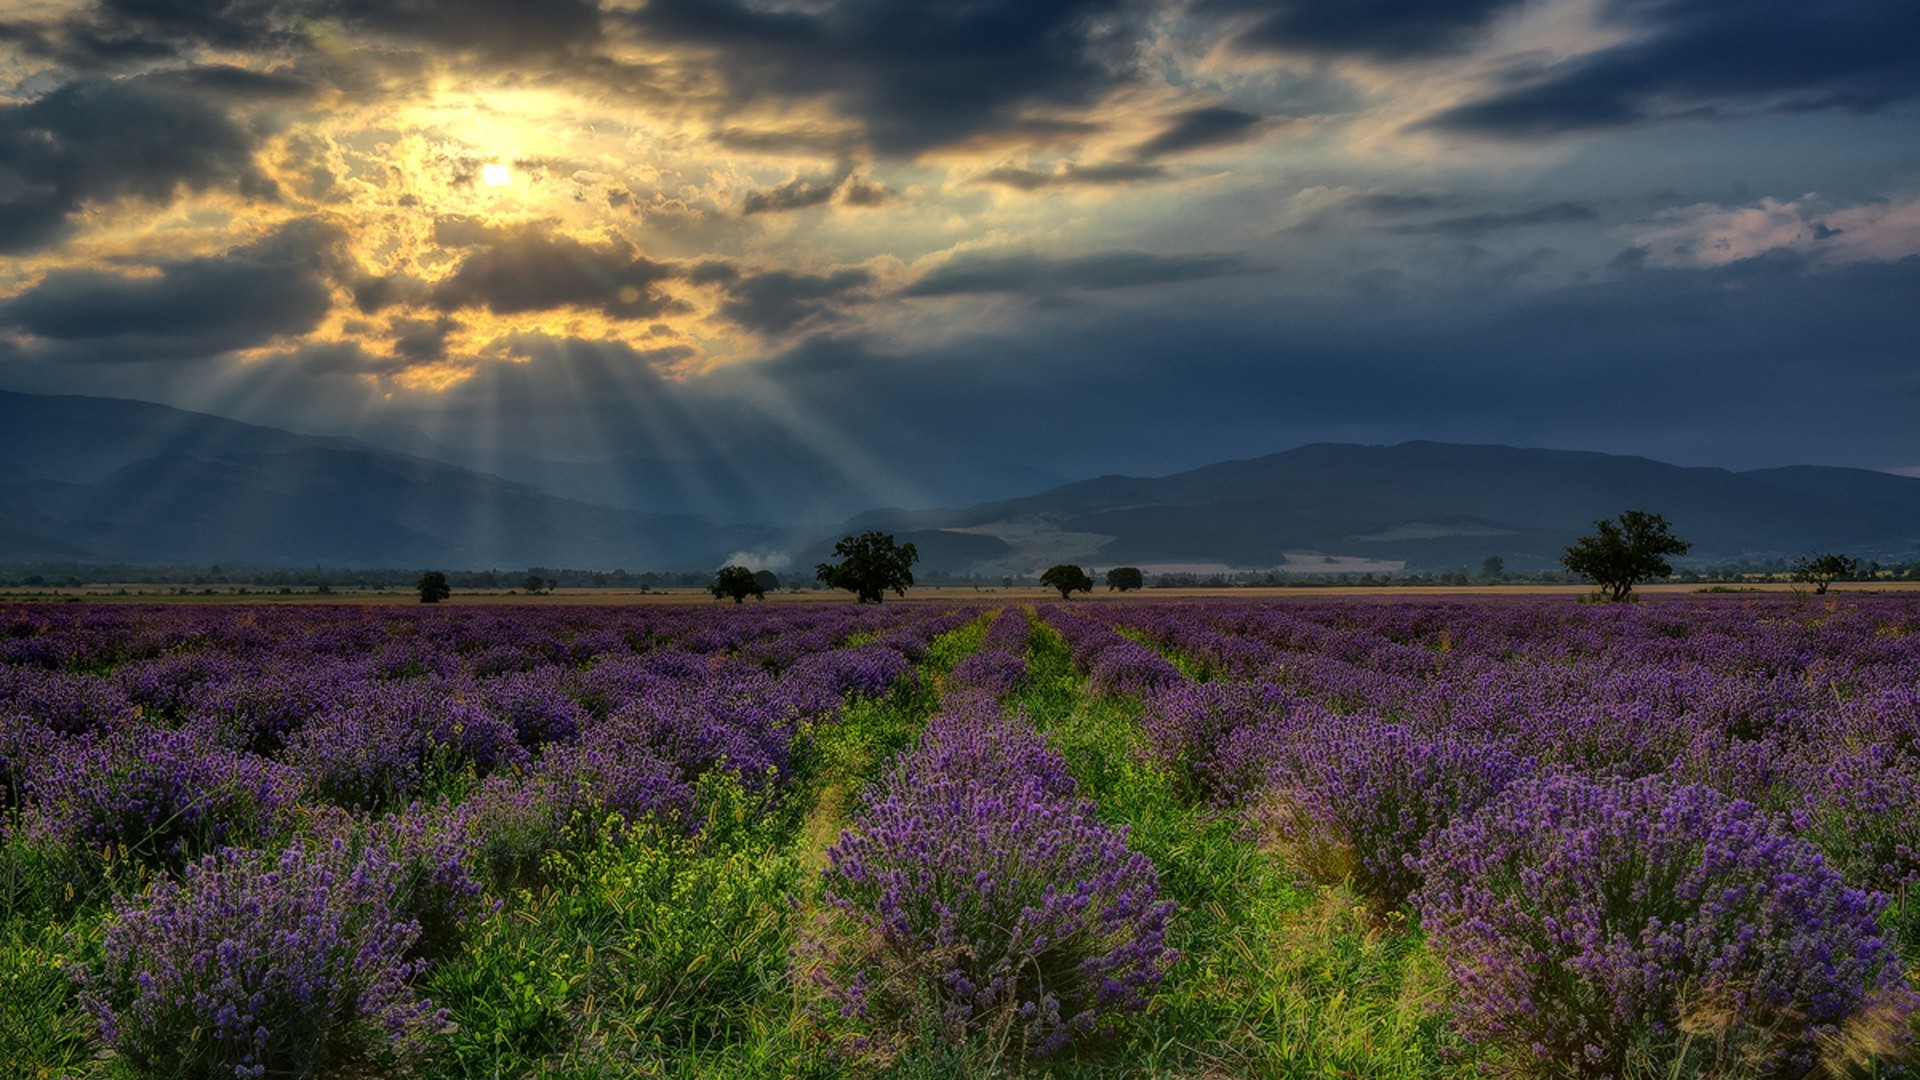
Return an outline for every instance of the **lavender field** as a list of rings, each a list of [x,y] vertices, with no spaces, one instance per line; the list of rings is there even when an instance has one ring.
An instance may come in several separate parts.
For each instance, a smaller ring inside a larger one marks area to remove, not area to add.
[[[465,608],[30,606],[0,608],[0,1074],[25,1077],[1254,1076],[1838,1077],[1911,1075],[1920,999],[1920,603],[1851,595],[1576,604],[1568,600],[845,605]]]

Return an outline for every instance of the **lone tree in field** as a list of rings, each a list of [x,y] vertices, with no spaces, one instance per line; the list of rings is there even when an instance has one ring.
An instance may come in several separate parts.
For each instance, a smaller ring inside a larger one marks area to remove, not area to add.
[[[451,590],[446,575],[439,571],[428,571],[418,580],[417,587],[422,603],[436,603],[451,597]]]
[[[909,567],[919,559],[913,543],[896,544],[891,534],[869,531],[858,536],[846,535],[835,546],[834,553],[840,562],[816,564],[816,577],[823,585],[855,592],[858,603],[882,603],[884,592],[890,589],[900,596],[915,582]]]
[[[1080,566],[1073,564],[1057,564],[1047,569],[1040,577],[1041,583],[1059,591],[1063,600],[1070,600],[1073,592],[1090,592],[1094,584],[1093,580]]]
[[[536,574],[528,574],[523,581],[523,590],[530,595],[539,595],[545,591],[551,591],[546,579]]]
[[[1561,561],[1570,572],[1590,579],[1598,585],[1609,601],[1618,602],[1627,600],[1634,584],[1672,574],[1672,566],[1663,556],[1685,554],[1692,544],[1672,536],[1663,516],[1639,510],[1627,510],[1616,520],[1602,519],[1595,522],[1597,535],[1583,537],[1567,549]]]
[[[1815,595],[1821,595],[1828,591],[1829,586],[1837,580],[1853,577],[1859,573],[1860,565],[1856,558],[1836,553],[1825,553],[1818,556],[1801,559],[1795,564],[1792,575],[1794,581],[1812,583],[1815,587]]]
[[[750,595],[764,600],[764,589],[753,572],[744,566],[730,565],[717,571],[709,590],[716,599],[731,597],[736,604],[742,603],[745,597]]]
[[[753,572],[753,578],[763,592],[778,591],[781,585],[778,575],[769,570],[762,569]]]
[[[1144,575],[1139,568],[1129,566],[1110,569],[1105,575],[1105,582],[1109,591],[1126,591],[1144,588]]]

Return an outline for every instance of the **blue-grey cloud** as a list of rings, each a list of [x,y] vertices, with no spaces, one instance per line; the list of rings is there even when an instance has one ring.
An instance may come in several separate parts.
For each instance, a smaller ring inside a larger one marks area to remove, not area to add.
[[[333,304],[328,282],[342,264],[339,251],[343,236],[337,228],[314,221],[299,221],[262,240],[219,255],[161,263],[156,274],[137,275],[90,269],[55,270],[21,293],[0,304],[0,325],[67,348],[65,355],[144,359],[209,356],[265,343],[279,336],[304,334],[318,326]]]
[[[1637,30],[1631,40],[1516,79],[1515,84],[1486,98],[1446,110],[1425,123],[1431,128],[1515,137],[1548,136],[1678,118],[1711,118],[1751,110],[1782,112],[1834,109],[1872,112],[1920,93],[1920,6],[1883,0],[1831,0],[1816,4],[1785,0],[1613,0],[1612,15]]]
[[[1390,231],[1406,234],[1476,235],[1510,229],[1544,225],[1579,223],[1595,220],[1599,215],[1592,207],[1572,201],[1560,201],[1512,211],[1496,211],[1446,217],[1426,222],[1401,224],[1392,227]]]
[[[769,8],[733,0],[650,0],[629,18],[653,42],[710,51],[717,59],[716,69],[738,104],[809,97],[825,98],[863,124],[868,144],[885,155],[912,155],[982,135],[1068,130],[1024,115],[1032,107],[1070,108],[1089,105],[1133,76],[1125,63],[1134,35],[1108,36],[1102,29],[1131,11],[1125,0],[980,0],[963,4],[902,0],[836,0],[800,7]]]
[[[1235,35],[1234,44],[1243,50],[1285,52],[1324,55],[1368,55],[1388,59],[1428,56],[1463,49],[1499,15],[1525,4],[1524,0],[1243,0],[1201,0],[1198,10],[1254,18],[1252,24]]]
[[[470,248],[450,275],[432,285],[431,303],[446,311],[480,306],[505,315],[568,307],[597,309],[620,319],[652,318],[677,308],[677,302],[660,290],[661,285],[680,274],[672,265],[650,259],[622,240],[591,245],[531,226],[508,229],[491,229],[469,223],[443,222],[437,238],[443,243],[465,242]]]
[[[494,59],[534,60],[598,42],[603,28],[598,0],[97,0],[62,18],[38,23],[15,20],[0,22],[0,40],[12,39],[31,51],[80,69],[100,70],[188,55],[202,48],[303,53],[312,50],[307,29],[320,22],[405,44],[473,52]]]
[[[1257,114],[1225,106],[1208,106],[1185,111],[1173,117],[1166,128],[1136,148],[1134,156],[1144,160],[1247,141],[1258,133],[1264,119]]]
[[[1069,289],[1105,290],[1195,281],[1247,273],[1245,257],[1235,254],[1162,255],[1144,252],[1110,252],[1083,256],[1054,258],[1029,254],[1005,255],[973,255],[957,257],[926,273],[905,290],[905,296],[926,297],[978,293],[1041,292]]]
[[[721,304],[720,313],[738,325],[762,332],[783,333],[833,320],[843,306],[873,283],[871,273],[855,267],[827,274],[811,274],[782,271],[768,271],[741,275],[726,284],[727,299]]]
[[[181,74],[171,78],[93,79],[74,81],[26,103],[0,107],[0,253],[24,251],[55,244],[69,234],[74,219],[87,204],[131,197],[166,203],[181,189],[205,190],[223,188],[263,197],[274,191],[253,162],[257,136],[222,109],[181,87]]]

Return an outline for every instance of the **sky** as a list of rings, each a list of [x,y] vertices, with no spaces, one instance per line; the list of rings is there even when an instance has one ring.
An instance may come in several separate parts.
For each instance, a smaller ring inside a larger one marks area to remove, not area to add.
[[[1382,443],[1418,438],[1613,451],[1733,468],[1816,462],[1920,473],[1920,7],[1907,0],[10,0],[0,8],[0,389],[142,398],[305,431],[586,460],[616,454],[699,456],[779,438],[912,483],[912,447],[971,455],[1064,476],[1163,472],[1325,440]]]

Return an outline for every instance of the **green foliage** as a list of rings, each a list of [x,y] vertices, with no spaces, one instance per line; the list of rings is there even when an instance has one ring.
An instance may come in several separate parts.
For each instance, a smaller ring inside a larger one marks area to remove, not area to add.
[[[834,555],[841,560],[837,563],[820,562],[816,568],[816,579],[829,587],[855,592],[858,603],[882,603],[886,591],[890,590],[900,597],[915,582],[909,567],[919,559],[913,543],[896,544],[893,535],[869,530],[858,536],[847,535],[835,544]]]
[[[781,582],[777,574],[769,570],[764,569],[753,572],[753,578],[763,592],[778,590],[781,586]]]
[[[1063,1079],[1153,1076],[1365,1077],[1392,1080],[1464,1075],[1462,1068],[1441,1063],[1462,1049],[1436,1005],[1445,993],[1445,974],[1404,917],[1383,922],[1345,888],[1310,889],[1295,882],[1296,870],[1252,842],[1239,819],[1180,799],[1171,776],[1141,761],[1137,702],[1087,696],[1058,633],[1041,626],[1029,651],[1032,679],[1013,701],[1040,722],[1105,820],[1129,826],[1129,845],[1152,859],[1170,896],[1180,904],[1167,941],[1182,955],[1153,1007],[1107,1050],[1056,1064],[1050,1074]]]
[[[1138,567],[1128,567],[1118,567],[1108,570],[1105,575],[1105,584],[1109,590],[1123,592],[1144,588],[1144,574]]]
[[[1856,576],[1860,570],[1858,558],[1830,552],[1815,556],[1800,559],[1793,568],[1792,577],[1794,581],[1814,584],[1816,595],[1823,595],[1835,581]]]
[[[82,1004],[71,972],[84,964],[78,953],[98,949],[97,920],[87,919],[75,924],[70,934],[53,927],[14,923],[0,924],[0,1062],[8,1063],[6,1076],[33,1080],[89,1076],[99,1071],[97,1025]]]
[[[732,598],[736,604],[742,603],[747,595],[763,599],[765,591],[754,572],[744,566],[730,565],[717,570],[713,583],[709,585],[709,592],[717,599]]]
[[[1483,562],[1480,572],[1480,577],[1487,580],[1496,580],[1504,576],[1505,572],[1504,558],[1499,555],[1490,555]]]
[[[416,586],[422,603],[436,603],[449,598],[452,592],[445,573],[440,571],[428,571],[422,575]]]
[[[1058,591],[1063,600],[1070,600],[1072,592],[1091,592],[1094,583],[1091,577],[1080,567],[1074,564],[1056,564],[1042,573],[1039,580],[1044,584]]]
[[[1671,575],[1672,567],[1664,556],[1685,554],[1692,545],[1671,535],[1667,521],[1660,515],[1638,510],[1626,510],[1616,520],[1602,519],[1595,522],[1596,534],[1581,538],[1568,548],[1561,561],[1571,573],[1592,579],[1608,599],[1617,602],[1626,600],[1634,584]]]

